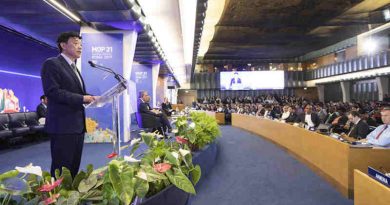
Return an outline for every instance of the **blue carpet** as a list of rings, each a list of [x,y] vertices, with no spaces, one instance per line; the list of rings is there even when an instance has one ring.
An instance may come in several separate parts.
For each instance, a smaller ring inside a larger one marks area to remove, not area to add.
[[[199,186],[197,190],[197,194],[192,201],[192,205],[255,205],[259,204],[272,205],[352,205],[353,201],[345,198],[328,183],[318,176],[307,167],[301,163],[277,146],[270,142],[240,129],[229,126],[221,126],[222,136],[218,143],[219,148],[219,152],[216,163],[213,169],[207,177]]]
[[[216,165],[207,177],[199,186],[197,190],[198,194],[192,199],[192,205],[234,205],[255,205],[259,204],[276,205],[352,205],[353,201],[346,199],[329,184],[280,148],[268,141],[249,133],[230,126],[222,126],[221,128],[223,137],[218,140],[219,152]],[[2,151],[0,155],[0,172],[4,172],[14,168],[16,166],[24,166],[31,162],[35,165],[41,166],[45,170],[49,170],[51,161],[50,152],[50,144],[48,141],[33,145],[29,145],[19,149],[14,149]],[[85,144],[82,159],[81,169],[85,169],[86,165],[92,163],[95,168],[103,166],[110,160],[105,157],[113,150],[111,144]],[[143,146],[141,150],[146,149]]]

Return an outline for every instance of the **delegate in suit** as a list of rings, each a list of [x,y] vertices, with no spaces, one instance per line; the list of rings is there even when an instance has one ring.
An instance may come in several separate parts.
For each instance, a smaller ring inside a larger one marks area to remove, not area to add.
[[[83,104],[93,102],[95,98],[93,96],[86,94],[86,90],[83,79],[75,64],[77,59],[81,57],[81,38],[78,32],[66,32],[59,35],[57,41],[57,45],[61,53],[59,56],[47,59],[44,63],[41,72],[41,76],[44,93],[48,99],[47,112],[46,117],[45,130],[50,138],[51,144],[51,158],[52,156],[51,173],[53,177],[56,169],[62,170],[63,166],[70,170],[73,177],[75,177],[79,169],[84,140],[84,133],[86,132],[85,117],[85,112]]]

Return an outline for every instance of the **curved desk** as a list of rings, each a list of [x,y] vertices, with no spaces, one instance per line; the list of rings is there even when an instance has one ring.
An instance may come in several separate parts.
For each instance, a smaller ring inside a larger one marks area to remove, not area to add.
[[[205,111],[205,112],[207,115],[212,117],[215,118],[218,124],[223,125],[225,124],[225,114],[223,113],[209,111]]]
[[[369,176],[362,172],[358,170],[355,170],[354,175],[355,184],[354,187],[354,193],[355,197],[354,202],[355,205],[389,205],[390,203],[390,188],[373,179]]]
[[[345,196],[349,198],[353,198],[353,189],[354,185],[353,178],[354,174],[352,170],[357,169],[367,174],[368,166],[377,167],[390,164],[390,149],[357,148],[351,147],[347,144],[327,136],[287,124],[266,119],[260,119],[252,116],[237,114],[232,114],[232,126],[238,127],[258,135],[271,141],[285,148],[319,174],[324,177],[332,184]]]

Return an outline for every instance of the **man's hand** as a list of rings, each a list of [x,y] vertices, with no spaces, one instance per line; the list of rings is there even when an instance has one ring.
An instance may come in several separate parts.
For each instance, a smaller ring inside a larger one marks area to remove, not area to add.
[[[86,103],[90,103],[94,101],[95,99],[95,97],[94,96],[86,95],[84,96],[83,97],[83,102]]]

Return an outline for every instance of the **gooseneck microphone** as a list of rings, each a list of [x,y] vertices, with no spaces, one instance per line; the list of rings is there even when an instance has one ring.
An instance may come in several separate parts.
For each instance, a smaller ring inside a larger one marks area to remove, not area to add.
[[[127,82],[125,78],[121,75],[115,72],[110,68],[103,66],[97,64],[91,61],[89,61],[87,62],[91,65],[90,66],[106,72],[113,74],[116,79],[121,83],[124,88],[127,88],[126,82]]]

